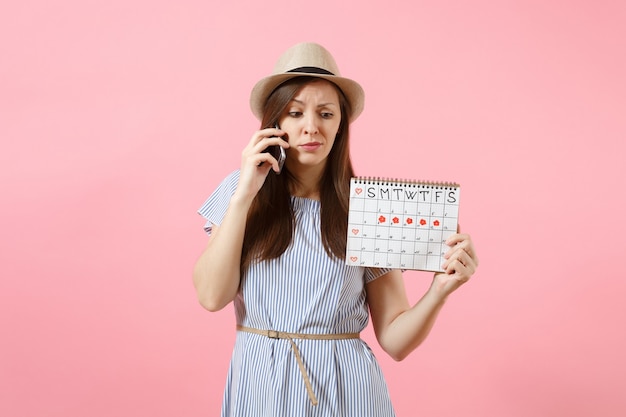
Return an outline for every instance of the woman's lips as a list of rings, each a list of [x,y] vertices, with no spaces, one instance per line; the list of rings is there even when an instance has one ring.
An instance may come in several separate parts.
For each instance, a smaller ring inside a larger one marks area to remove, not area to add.
[[[308,143],[307,143],[300,145],[300,148],[304,149],[306,151],[314,151],[318,149],[321,145],[321,143],[317,142],[310,142]]]

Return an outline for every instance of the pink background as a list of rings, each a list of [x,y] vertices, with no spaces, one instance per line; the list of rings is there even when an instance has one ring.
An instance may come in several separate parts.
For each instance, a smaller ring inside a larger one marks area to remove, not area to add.
[[[353,157],[359,175],[458,181],[463,187],[461,226],[473,235],[482,262],[475,279],[451,298],[428,341],[406,361],[396,364],[382,353],[369,329],[364,335],[380,358],[399,416],[626,416],[626,380],[624,200],[626,113],[625,6],[623,1],[545,1],[401,2],[321,1],[308,3],[291,1],[21,0],[0,5],[0,186],[2,191],[0,261],[0,416],[212,416],[218,413],[234,335],[232,308],[211,315],[197,304],[190,269],[207,241],[195,211],[226,173],[239,166],[240,151],[258,125],[248,108],[249,91],[285,48],[303,40],[321,42],[333,52],[344,74],[360,81],[367,92],[366,110],[353,127]],[[430,281],[430,274],[412,272],[405,275],[411,298],[416,301]]]

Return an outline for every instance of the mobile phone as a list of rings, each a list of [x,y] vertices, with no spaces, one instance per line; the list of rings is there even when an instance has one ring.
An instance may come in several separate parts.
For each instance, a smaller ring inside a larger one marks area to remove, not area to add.
[[[278,162],[279,168],[278,175],[282,170],[283,166],[286,159],[286,154],[285,150],[282,146],[274,145],[267,148],[262,152],[267,152],[271,154]],[[277,123],[274,128],[280,129]],[[280,138],[284,140],[284,136]]]

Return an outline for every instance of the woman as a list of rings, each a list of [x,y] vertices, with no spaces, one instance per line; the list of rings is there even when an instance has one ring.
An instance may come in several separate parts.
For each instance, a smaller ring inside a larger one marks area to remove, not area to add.
[[[251,109],[261,121],[262,129],[255,132],[242,153],[241,167],[226,178],[199,211],[207,220],[208,244],[194,267],[194,282],[200,302],[208,310],[217,312],[233,300],[237,322],[237,335],[221,411],[223,416],[394,416],[383,375],[369,347],[357,335],[367,324],[370,314],[378,343],[392,358],[402,360],[425,339],[447,297],[473,275],[478,261],[469,235],[457,234],[450,238],[443,273],[435,274],[431,287],[413,307],[409,304],[400,270],[351,267],[345,264],[346,235],[350,177],[354,175],[349,155],[349,125],[362,111],[364,94],[358,83],[340,76],[334,58],[320,44],[302,43],[287,50],[278,61],[273,74],[258,82],[251,93]],[[272,153],[263,151],[272,146],[282,146],[287,156],[283,168]]]

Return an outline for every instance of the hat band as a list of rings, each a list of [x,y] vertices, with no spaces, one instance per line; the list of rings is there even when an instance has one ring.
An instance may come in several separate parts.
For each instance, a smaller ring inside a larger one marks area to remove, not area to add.
[[[293,72],[306,73],[317,74],[330,75],[334,76],[335,74],[327,70],[321,68],[309,66],[304,66],[306,67],[300,67],[287,71],[288,72]]]

